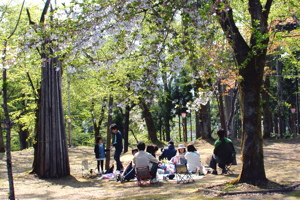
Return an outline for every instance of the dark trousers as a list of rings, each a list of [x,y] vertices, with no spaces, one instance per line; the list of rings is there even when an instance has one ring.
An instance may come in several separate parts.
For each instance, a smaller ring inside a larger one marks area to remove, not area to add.
[[[131,165],[127,168],[126,172],[125,172],[123,177],[125,178],[123,179],[129,181],[130,179],[134,179],[135,175],[135,167],[132,167]]]
[[[116,162],[117,166],[117,170],[121,171],[120,170],[124,167],[123,166],[120,160],[120,157],[122,150],[120,151],[121,150],[116,150],[114,153],[114,159]]]
[[[99,173],[100,171],[100,166],[101,164],[101,169],[103,172],[103,166],[104,160],[97,160],[97,168]]]
[[[158,168],[158,163],[151,163],[153,164],[151,170],[150,169],[150,174],[153,180],[154,177],[155,179],[156,177],[157,170]]]
[[[210,161],[209,166],[210,167],[215,170],[216,170],[217,162],[218,164],[218,165],[221,169],[225,169],[225,164],[221,163],[220,164],[220,159],[214,154],[213,154]]]

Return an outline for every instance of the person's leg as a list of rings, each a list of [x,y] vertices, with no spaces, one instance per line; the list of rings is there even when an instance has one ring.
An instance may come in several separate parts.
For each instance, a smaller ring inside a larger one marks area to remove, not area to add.
[[[104,160],[100,160],[101,166],[101,171],[103,174],[104,170],[103,166],[104,164]]]
[[[121,151],[115,151],[114,156],[115,161],[116,161],[117,166],[117,170],[119,170],[119,171],[123,168],[122,164],[120,160]]]
[[[210,167],[213,169],[212,175],[213,174],[217,175],[217,171],[216,168],[218,161],[218,159],[216,155],[214,154],[213,153],[210,161],[209,166]]]
[[[156,178],[156,175],[158,167],[158,163],[153,163],[152,167],[150,171],[150,176],[151,174],[152,179]]]
[[[98,173],[100,173],[100,160],[97,160],[97,165]]]
[[[135,175],[135,168],[134,168],[130,167],[132,168],[128,171],[129,172],[125,174],[123,178],[125,180],[129,181],[130,179],[134,179]]]

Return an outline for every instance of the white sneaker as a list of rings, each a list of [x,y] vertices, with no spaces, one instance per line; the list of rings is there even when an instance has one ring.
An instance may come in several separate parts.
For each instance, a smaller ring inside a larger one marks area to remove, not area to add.
[[[155,178],[153,178],[152,181],[152,183],[156,183],[160,181],[159,180]]]

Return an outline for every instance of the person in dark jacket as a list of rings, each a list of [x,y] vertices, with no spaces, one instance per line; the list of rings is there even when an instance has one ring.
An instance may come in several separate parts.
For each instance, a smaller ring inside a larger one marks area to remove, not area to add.
[[[233,144],[231,140],[226,137],[225,136],[225,132],[223,129],[219,129],[217,132],[218,138],[215,142],[214,145],[214,151],[210,161],[210,163],[209,165],[213,170],[212,174],[218,175],[217,174],[216,166],[218,162],[218,166],[222,169],[222,174],[226,174],[225,164],[226,165],[232,163],[232,164],[236,164],[235,152],[236,152]]]
[[[120,160],[120,156],[122,152],[123,147],[122,138],[122,134],[118,129],[117,125],[115,124],[111,124],[110,129],[115,136],[113,145],[115,148],[114,158],[116,162],[117,166],[117,170],[121,171],[123,170],[123,166]]]
[[[95,156],[97,161],[97,164],[98,174],[103,174],[104,172],[103,166],[104,162],[104,161],[106,158],[105,152],[111,150],[109,149],[105,149],[105,145],[106,144],[102,143],[102,138],[101,136],[97,136],[96,139],[96,143],[94,149]],[[101,166],[101,172],[100,169],[100,164]]]
[[[176,150],[174,146],[174,142],[173,141],[169,141],[168,146],[163,148],[161,153],[159,157],[159,160],[163,160],[165,158],[169,160],[171,160],[176,154]]]

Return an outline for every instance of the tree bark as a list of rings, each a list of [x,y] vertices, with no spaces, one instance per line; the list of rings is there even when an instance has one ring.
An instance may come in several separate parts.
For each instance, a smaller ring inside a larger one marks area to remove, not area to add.
[[[233,16],[233,11],[227,0],[221,1],[213,0],[214,4],[214,10],[218,17],[219,23],[229,43],[234,51],[239,68],[239,74],[242,78],[242,79],[239,85],[239,92],[242,123],[242,139],[241,148],[242,170],[235,182],[244,182],[254,184],[261,184],[267,181],[264,167],[263,150],[263,146],[261,130],[260,96],[261,87],[266,58],[267,48],[269,41],[269,39],[266,34],[268,33],[268,16],[271,8],[272,0],[267,0],[264,8],[259,0],[248,0],[248,8],[251,18],[252,31],[249,44],[243,38],[235,24]],[[259,35],[264,35],[264,38],[259,37]]]
[[[218,95],[219,99],[219,106],[220,118],[222,130],[223,128],[225,132],[225,136],[227,136],[227,132],[226,121],[224,111],[223,95],[223,93],[220,81],[218,81],[218,85],[219,97]]]
[[[209,102],[205,105],[201,105],[201,107],[199,111],[200,115],[199,114],[200,119],[199,117],[200,128],[200,132],[202,139],[210,139],[211,137],[211,124],[210,107],[210,102]]]
[[[28,148],[28,144],[27,139],[29,135],[28,129],[23,130],[24,125],[22,124],[20,124],[19,127],[20,128],[19,133],[20,151],[21,150]]]
[[[281,77],[282,73],[282,63],[277,59],[276,69],[278,77],[277,80],[277,91],[278,107],[279,125],[279,130],[280,138],[283,138],[284,128],[285,130],[283,112],[283,88],[282,84],[283,78]]]
[[[106,144],[107,142],[107,148],[110,148],[111,144],[111,132],[110,128],[109,128],[112,123],[112,114],[111,116],[112,112],[113,102],[113,98],[110,94],[109,100],[108,113],[107,130],[107,139]],[[106,154],[106,159],[105,166],[106,170],[109,169],[110,165],[109,167],[110,161],[110,152],[109,150]]]
[[[267,75],[264,83],[264,87],[262,89],[262,93],[261,91],[262,96],[263,116],[263,125],[264,129],[263,130],[263,138],[266,139],[271,137],[271,133],[273,132],[272,121],[272,114],[270,110],[269,96],[268,92],[270,85],[270,80],[268,76]]]
[[[128,105],[126,105],[125,112],[125,123],[124,127],[125,125],[124,130],[125,128],[124,133],[124,153],[128,152],[128,148],[129,144],[128,139],[129,126],[130,112],[130,106]]]
[[[139,104],[142,109],[143,110],[146,123],[148,131],[148,136],[149,140],[153,141],[151,142],[155,142],[157,141],[157,137],[154,123],[151,112],[148,105],[145,103],[143,99],[141,99],[140,104]]]
[[[2,127],[2,123],[0,123],[0,152],[5,152],[5,149],[3,137]],[[2,121],[1,112],[0,113],[0,121]]]

